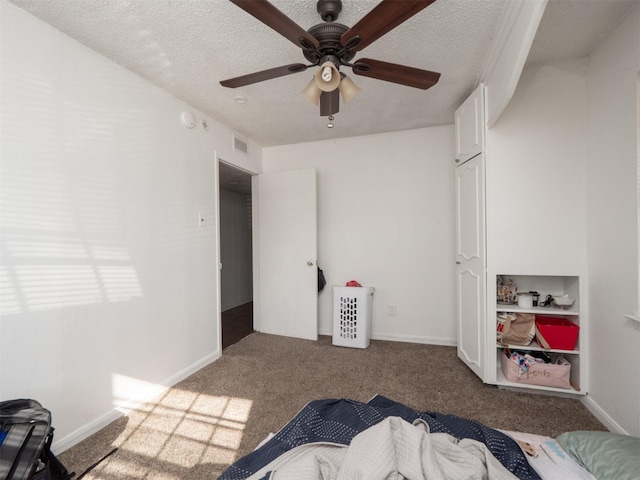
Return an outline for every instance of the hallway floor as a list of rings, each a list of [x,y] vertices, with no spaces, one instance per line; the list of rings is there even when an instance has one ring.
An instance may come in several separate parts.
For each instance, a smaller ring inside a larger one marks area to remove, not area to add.
[[[225,311],[221,313],[222,333],[222,346],[223,350],[229,346],[237,342],[246,336],[254,332],[253,327],[253,302],[249,302],[239,306]]]

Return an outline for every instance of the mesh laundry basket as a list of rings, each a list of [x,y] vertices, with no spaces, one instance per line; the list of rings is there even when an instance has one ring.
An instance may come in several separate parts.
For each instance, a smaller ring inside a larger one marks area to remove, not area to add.
[[[370,341],[372,300],[374,289],[373,287],[351,287],[333,286],[333,298],[334,302],[333,313],[333,345],[358,348],[368,348]]]

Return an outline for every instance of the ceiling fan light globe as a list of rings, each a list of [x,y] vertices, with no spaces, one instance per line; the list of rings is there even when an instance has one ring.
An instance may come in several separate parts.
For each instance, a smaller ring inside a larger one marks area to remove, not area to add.
[[[325,92],[329,92],[334,90],[339,87],[340,81],[340,74],[338,70],[332,62],[328,61],[321,65],[321,66],[316,73],[315,78],[315,83],[317,87],[321,90]],[[325,74],[327,70],[332,73],[330,76]],[[326,77],[329,80],[325,80]]]
[[[357,86],[349,77],[345,76],[340,82],[339,89],[345,104],[359,94],[363,90]]]
[[[319,99],[323,91],[316,86],[315,78],[312,78],[306,87],[300,93],[301,95],[312,103],[317,106],[319,105]]]

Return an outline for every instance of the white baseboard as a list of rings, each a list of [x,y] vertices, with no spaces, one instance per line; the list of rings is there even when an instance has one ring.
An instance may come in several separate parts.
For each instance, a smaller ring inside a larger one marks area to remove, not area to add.
[[[601,422],[607,427],[609,431],[626,435],[630,434],[619,424],[596,402],[595,402],[591,396],[587,395],[581,399],[582,402],[589,411]]]
[[[433,337],[427,337],[406,335],[373,333],[371,335],[371,339],[378,340],[382,340],[398,342],[414,343],[430,345],[447,346],[456,346],[457,343],[456,339]]]
[[[374,340],[381,340],[399,342],[413,343],[444,346],[457,346],[457,340],[453,338],[425,337],[417,336],[392,334],[388,334],[372,332],[370,338]],[[333,336],[332,330],[319,329],[319,335]]]
[[[55,455],[59,454],[70,448],[85,439],[97,432],[122,416],[124,413],[115,408],[108,412],[60,439],[54,438],[51,449]]]
[[[99,416],[95,419],[62,438],[53,440],[52,450],[56,455],[68,449],[97,432],[130,411],[161,395],[171,387],[199,370],[209,364],[217,360],[221,355],[221,351],[217,351],[206,356],[189,366],[157,384],[150,384],[141,394],[140,392],[134,397],[126,399],[118,399],[117,405],[111,410]]]

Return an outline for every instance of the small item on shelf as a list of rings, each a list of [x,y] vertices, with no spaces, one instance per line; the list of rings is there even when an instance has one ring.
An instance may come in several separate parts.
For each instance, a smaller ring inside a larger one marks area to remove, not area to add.
[[[518,292],[518,306],[521,308],[532,308],[533,306],[533,295],[529,292]]]
[[[540,295],[537,291],[529,291],[529,292],[533,297],[532,305],[533,307],[537,307],[539,303],[539,299]]]
[[[497,275],[497,303],[502,304],[506,304],[510,305],[516,303],[517,288],[514,282],[510,277],[502,275]]]
[[[511,345],[526,346],[530,344],[535,335],[535,314],[525,313],[501,312],[497,314],[497,342],[506,345]]]
[[[553,301],[555,305],[562,309],[567,309],[571,307],[574,303],[575,299],[566,295],[562,295],[564,296],[553,296]]]
[[[553,296],[548,294],[543,302],[540,302],[539,306],[544,307],[551,307],[553,303]]]

